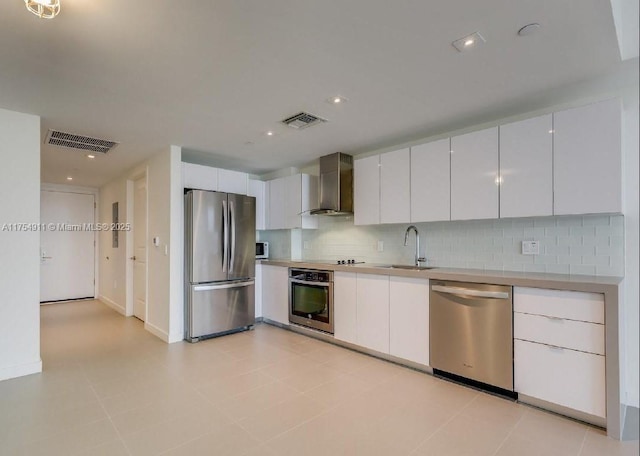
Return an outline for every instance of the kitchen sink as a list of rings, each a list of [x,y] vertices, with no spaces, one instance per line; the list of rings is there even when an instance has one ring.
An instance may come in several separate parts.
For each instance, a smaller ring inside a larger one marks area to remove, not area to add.
[[[405,265],[386,265],[382,266],[379,266],[383,268],[409,270],[418,271],[434,269],[436,267],[429,266],[425,266]]]

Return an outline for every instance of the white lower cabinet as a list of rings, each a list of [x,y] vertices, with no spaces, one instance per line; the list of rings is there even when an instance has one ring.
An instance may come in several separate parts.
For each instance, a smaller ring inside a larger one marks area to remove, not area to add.
[[[262,282],[262,264],[256,264],[255,269],[255,318],[263,317],[262,304],[262,289],[263,291]]]
[[[602,294],[514,287],[514,388],[524,402],[528,401],[522,395],[548,402],[602,419],[606,416],[604,298]]]
[[[390,337],[390,354],[397,357],[425,365],[429,365],[429,281],[425,279],[419,279],[399,277],[389,277]]]
[[[289,324],[288,307],[288,268],[279,266],[267,265],[262,264],[262,311],[263,317],[273,321],[288,325]]]
[[[348,343],[357,344],[357,284],[356,273],[351,273],[338,271],[334,273],[334,338]]]
[[[362,274],[357,274],[356,304],[357,320],[357,344],[364,347],[383,353],[389,354],[389,276],[384,275]]]
[[[514,386],[518,393],[553,403],[602,418],[606,417],[605,388],[605,360],[604,356],[515,339],[514,344]]]

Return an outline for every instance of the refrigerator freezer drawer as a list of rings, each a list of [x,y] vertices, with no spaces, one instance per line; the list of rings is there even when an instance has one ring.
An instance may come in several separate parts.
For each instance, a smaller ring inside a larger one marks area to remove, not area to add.
[[[188,341],[194,342],[201,338],[212,336],[243,328],[255,324],[255,283],[253,279],[249,281],[191,285],[188,298],[186,317],[186,337]]]

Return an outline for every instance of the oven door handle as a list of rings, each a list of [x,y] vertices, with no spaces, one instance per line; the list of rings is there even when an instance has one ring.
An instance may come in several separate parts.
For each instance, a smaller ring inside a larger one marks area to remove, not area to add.
[[[308,281],[290,278],[290,283],[292,283],[304,285],[308,285],[322,287],[330,287],[331,283],[332,282],[318,282]]]

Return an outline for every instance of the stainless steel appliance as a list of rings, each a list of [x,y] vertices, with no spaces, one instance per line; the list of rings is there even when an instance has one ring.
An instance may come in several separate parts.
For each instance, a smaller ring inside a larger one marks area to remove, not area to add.
[[[185,197],[185,339],[191,342],[207,337],[249,328],[255,321],[255,198],[241,195],[195,190],[188,190]]]
[[[440,371],[513,392],[513,336],[512,287],[507,286],[448,281],[432,280],[430,287],[430,363],[437,375]]]
[[[268,259],[269,257],[269,243],[267,242],[256,242],[255,255],[256,259]]]
[[[289,268],[289,322],[298,324],[333,334],[334,330],[333,317],[333,271]]]
[[[320,207],[310,211],[310,215],[348,215],[353,213],[353,156],[338,152],[320,158],[319,198]]]

